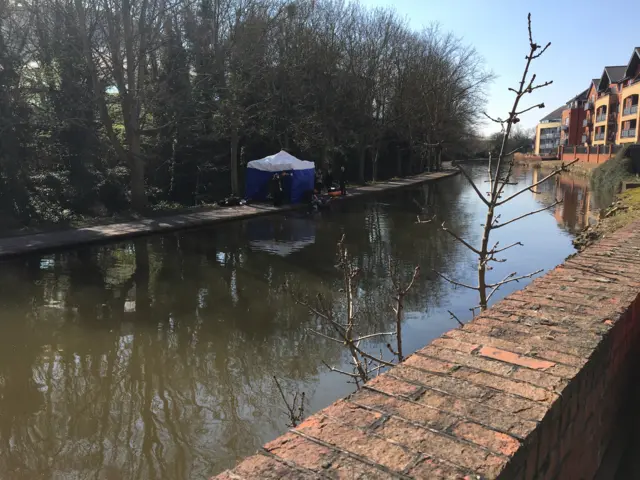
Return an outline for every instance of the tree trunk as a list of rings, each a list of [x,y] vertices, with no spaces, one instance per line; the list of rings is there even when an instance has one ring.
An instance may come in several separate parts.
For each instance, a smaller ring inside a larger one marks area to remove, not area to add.
[[[130,177],[131,199],[132,208],[137,211],[142,211],[147,205],[147,199],[145,191],[145,181],[144,162],[141,156],[140,137],[137,132],[131,132],[129,142],[130,149],[128,153],[130,168]]]
[[[232,127],[231,133],[230,150],[230,163],[231,185],[231,196],[238,196],[239,191],[238,180],[238,144],[239,142],[238,131],[236,127]]]
[[[358,180],[361,184],[365,184],[365,175],[366,153],[366,149],[362,142],[359,146],[359,153],[358,151],[359,157]]]
[[[379,150],[376,146],[372,162],[372,180],[375,182],[377,179],[377,174],[378,160]]]

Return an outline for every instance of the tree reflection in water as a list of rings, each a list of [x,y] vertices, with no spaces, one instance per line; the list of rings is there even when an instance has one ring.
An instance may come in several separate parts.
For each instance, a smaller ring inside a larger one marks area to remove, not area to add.
[[[309,296],[321,292],[341,310],[338,272],[333,268],[336,242],[345,232],[352,254],[364,272],[357,299],[362,320],[370,332],[388,330],[395,320],[389,307],[391,287],[387,274],[389,254],[407,277],[418,263],[424,273],[407,298],[406,354],[453,325],[443,312],[453,300],[462,308],[474,302],[427,273],[433,269],[452,274],[468,268],[471,258],[432,225],[415,225],[418,206],[428,204],[459,233],[477,229],[478,217],[464,179],[455,178],[373,199],[339,203],[334,210],[303,221],[313,223],[314,236],[302,248],[282,256],[251,247],[252,221],[227,224],[212,229],[154,237],[4,262],[0,277],[0,413],[0,472],[12,472],[12,478],[206,478],[231,465],[286,429],[280,397],[271,377],[281,378],[285,388],[304,390],[310,399],[309,410],[315,410],[351,390],[342,377],[327,374],[321,362],[339,365],[343,360],[340,346],[306,333],[318,323],[283,287],[287,282]],[[290,217],[268,217],[281,242],[293,235]]]

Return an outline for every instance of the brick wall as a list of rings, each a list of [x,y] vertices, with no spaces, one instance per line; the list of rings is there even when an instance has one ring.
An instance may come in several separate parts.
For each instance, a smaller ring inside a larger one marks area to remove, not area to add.
[[[241,462],[234,470],[221,473],[217,479],[333,478],[523,479],[592,479],[604,463],[614,439],[625,438],[629,421],[626,410],[632,392],[640,343],[640,309],[637,298],[640,291],[640,224],[635,224],[591,247],[518,292],[512,294],[462,328],[448,332],[354,394],[309,417],[301,425],[268,444],[258,454]],[[605,472],[603,478],[611,478],[611,472]]]

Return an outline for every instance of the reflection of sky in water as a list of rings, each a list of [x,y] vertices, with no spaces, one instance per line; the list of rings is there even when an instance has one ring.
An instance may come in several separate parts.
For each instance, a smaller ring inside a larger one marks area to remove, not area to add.
[[[354,389],[342,376],[328,372],[322,362],[345,368],[346,358],[340,346],[310,334],[309,329],[324,326],[293,300],[293,293],[310,298],[321,292],[338,315],[344,311],[339,275],[335,268],[335,244],[344,233],[350,253],[362,272],[356,304],[361,333],[392,330],[391,285],[388,276],[388,255],[392,257],[406,280],[418,263],[423,273],[406,300],[403,342],[406,355],[456,325],[447,310],[466,321],[477,300],[473,292],[453,287],[432,272],[432,268],[462,282],[475,283],[475,257],[432,224],[415,224],[420,205],[428,205],[429,215],[435,214],[473,244],[478,244],[486,210],[461,175],[447,180],[382,196],[336,204],[334,210],[309,217],[298,215],[262,218],[205,229],[4,262],[0,275],[0,306],[3,312],[0,339],[0,471],[15,471],[17,478],[106,478],[106,472],[119,478],[209,478],[284,431],[286,420],[272,376],[280,378],[287,392],[306,391],[309,412],[320,409]],[[540,268],[551,269],[572,252],[571,235],[588,216],[587,191],[579,182],[546,185],[541,196],[527,192],[499,210],[504,221],[553,202],[554,195],[562,193],[567,201],[560,211],[557,207],[496,231],[493,240],[504,246],[519,240],[526,246],[505,251],[506,263],[495,264],[489,280],[498,280],[513,272],[524,274]],[[487,168],[474,166],[471,173],[482,186]],[[526,281],[503,288],[493,300],[525,285]],[[373,352],[386,351],[382,342],[367,344]],[[532,181],[532,172],[519,171],[516,179]],[[507,195],[519,187],[508,186]]]

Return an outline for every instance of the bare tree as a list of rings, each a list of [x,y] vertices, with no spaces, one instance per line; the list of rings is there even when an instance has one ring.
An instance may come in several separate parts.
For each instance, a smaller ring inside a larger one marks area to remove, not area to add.
[[[273,375],[274,382],[286,407],[286,411],[289,421],[288,427],[295,428],[304,417],[305,399],[305,392],[299,393],[298,391],[294,391],[293,398],[289,401],[277,377]]]
[[[442,223],[441,229],[474,253],[478,259],[478,285],[471,285],[451,279],[439,272],[435,272],[441,277],[454,285],[477,291],[479,295],[479,305],[473,309],[485,310],[490,300],[500,287],[506,284],[529,278],[541,272],[541,270],[522,275],[512,272],[500,281],[487,281],[487,270],[491,269],[491,262],[504,262],[505,259],[496,257],[501,253],[514,247],[523,245],[519,241],[503,247],[497,242],[491,246],[491,232],[534,214],[553,208],[563,200],[557,200],[548,206],[526,213],[502,222],[496,210],[525,192],[536,192],[536,187],[551,178],[567,170],[576,160],[567,164],[563,164],[541,179],[532,184],[528,185],[505,197],[505,187],[515,184],[511,181],[514,164],[513,154],[518,150],[506,151],[513,128],[520,120],[520,115],[537,108],[545,108],[543,103],[527,107],[520,107],[521,100],[534,91],[550,85],[552,81],[536,84],[536,74],[529,74],[533,61],[541,57],[550,45],[541,46],[533,40],[531,25],[531,13],[528,17],[529,50],[521,79],[517,88],[509,88],[515,95],[513,106],[506,119],[494,118],[485,114],[490,120],[500,125],[503,133],[500,149],[495,162],[490,157],[488,166],[489,190],[485,195],[463,167],[459,167],[461,172],[470,183],[479,198],[487,207],[481,243],[479,247],[472,245]]]
[[[330,370],[350,377],[358,388],[383,369],[395,365],[394,358],[401,362],[404,358],[402,344],[402,328],[404,301],[406,296],[418,277],[420,269],[416,267],[409,282],[403,285],[395,268],[389,261],[391,276],[395,294],[395,305],[391,307],[395,313],[395,331],[379,332],[368,334],[360,334],[355,298],[361,271],[355,264],[350,256],[343,236],[338,244],[338,257],[337,268],[341,271],[345,304],[345,311],[343,316],[336,314],[322,295],[317,295],[315,304],[297,298],[298,303],[304,305],[318,318],[331,328],[335,336],[328,335],[318,330],[309,330],[314,334],[344,346],[348,350],[353,373],[325,364]],[[387,347],[394,357],[389,360],[385,359],[382,350],[378,356],[368,353],[362,344],[366,340],[389,337],[396,337],[396,344],[395,349],[387,342]]]

